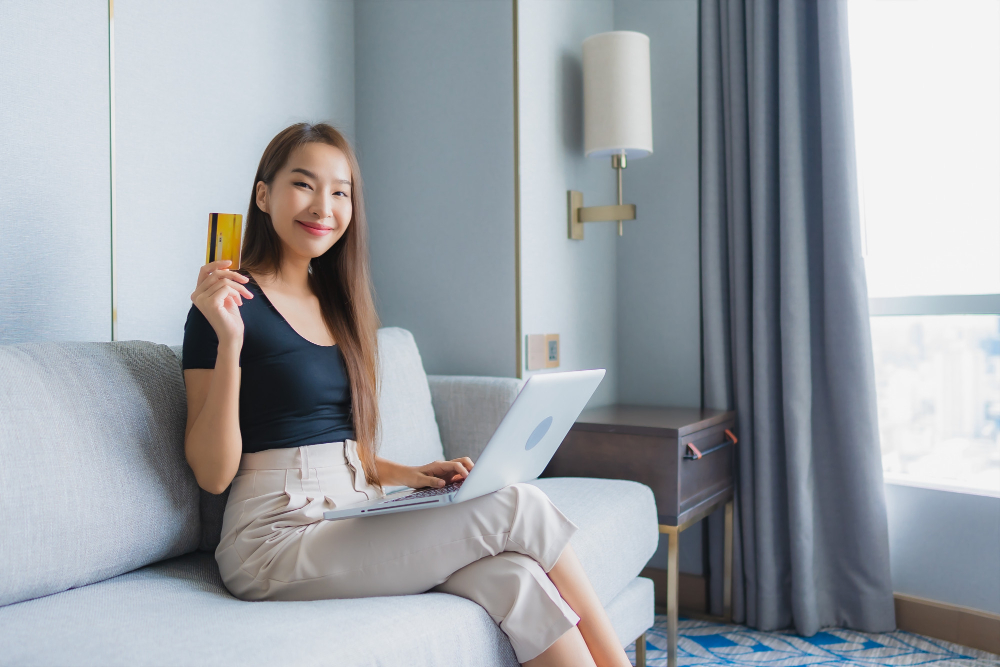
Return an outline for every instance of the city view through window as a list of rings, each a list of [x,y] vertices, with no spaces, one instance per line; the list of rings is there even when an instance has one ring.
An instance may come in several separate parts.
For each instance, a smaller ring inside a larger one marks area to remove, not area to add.
[[[863,246],[872,316],[871,323],[883,465],[887,481],[923,484],[1000,496],[1000,3],[995,0],[909,0],[852,0],[848,7]]]

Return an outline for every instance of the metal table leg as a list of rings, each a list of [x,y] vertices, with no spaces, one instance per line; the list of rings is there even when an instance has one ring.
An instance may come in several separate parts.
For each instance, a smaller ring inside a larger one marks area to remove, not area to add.
[[[726,623],[732,623],[732,594],[733,572],[734,529],[733,520],[733,500],[729,500],[725,506],[724,564],[723,573],[723,618]]]
[[[679,528],[674,526],[661,525],[659,527],[659,532],[668,535],[667,599],[667,640],[668,667],[677,667],[678,612]]]
[[[716,504],[705,508],[680,526],[659,524],[658,531],[668,536],[667,591],[667,611],[668,667],[676,667],[677,661],[678,616],[679,612],[678,598],[679,572],[679,533],[705,517],[720,506]],[[723,618],[713,617],[706,614],[704,618],[714,618],[728,623],[732,623],[732,580],[734,537],[733,500],[728,500],[725,505],[724,565],[723,572]]]

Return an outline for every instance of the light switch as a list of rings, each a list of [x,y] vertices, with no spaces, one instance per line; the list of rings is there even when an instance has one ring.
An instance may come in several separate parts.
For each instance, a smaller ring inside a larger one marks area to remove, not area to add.
[[[559,366],[559,334],[548,334],[545,336],[546,348],[546,354],[547,352],[545,367],[548,368],[554,368]]]

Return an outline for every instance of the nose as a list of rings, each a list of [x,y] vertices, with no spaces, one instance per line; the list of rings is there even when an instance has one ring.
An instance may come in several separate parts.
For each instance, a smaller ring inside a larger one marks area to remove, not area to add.
[[[317,191],[315,196],[313,197],[312,204],[310,208],[310,213],[317,215],[321,219],[331,218],[333,215],[333,196],[323,192]]]

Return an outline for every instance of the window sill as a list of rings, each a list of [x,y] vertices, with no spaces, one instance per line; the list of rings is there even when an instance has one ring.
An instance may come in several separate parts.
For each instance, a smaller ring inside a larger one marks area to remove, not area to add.
[[[899,486],[904,486],[973,495],[1000,498],[1000,491],[994,490],[922,479],[897,473],[891,473],[883,472],[884,483]]]

